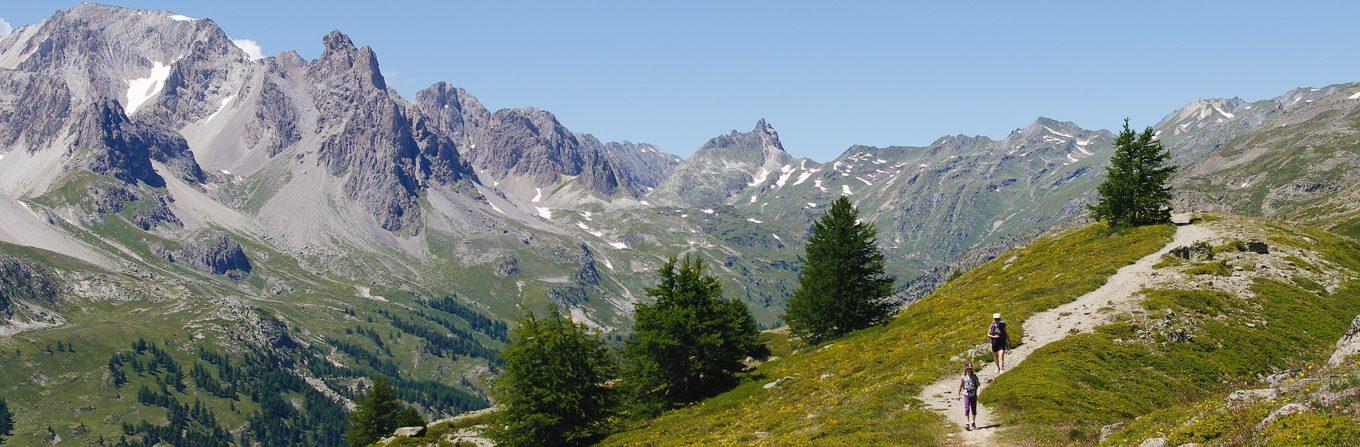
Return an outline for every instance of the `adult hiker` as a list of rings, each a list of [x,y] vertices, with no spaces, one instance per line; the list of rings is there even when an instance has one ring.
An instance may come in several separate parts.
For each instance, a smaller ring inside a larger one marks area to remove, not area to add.
[[[976,421],[977,411],[977,399],[980,386],[980,382],[974,371],[973,365],[966,362],[960,382],[958,392],[963,403],[965,415],[967,422],[964,428],[968,430],[977,429]]]
[[[1004,370],[1005,357],[1008,341],[1008,335],[1006,327],[1006,323],[1002,320],[1000,313],[993,313],[993,321],[988,331],[988,336],[990,340],[992,352],[994,353],[994,358],[998,373]]]

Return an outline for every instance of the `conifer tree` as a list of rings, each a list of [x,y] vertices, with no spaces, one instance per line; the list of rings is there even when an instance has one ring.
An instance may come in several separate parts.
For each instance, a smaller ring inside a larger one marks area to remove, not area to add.
[[[653,302],[638,304],[635,310],[634,337],[628,341],[625,383],[639,414],[650,414],[720,392],[735,383],[735,374],[743,369],[745,358],[767,358],[768,350],[758,339],[758,328],[746,305],[742,302],[723,298],[721,284],[716,277],[705,274],[703,261],[687,257],[682,261],[672,258],[660,268],[660,283],[646,292]]]
[[[396,427],[418,427],[426,425],[426,421],[415,408],[409,406],[402,409],[399,413],[397,418]]]
[[[872,224],[860,222],[858,209],[852,205],[847,197],[842,196],[833,202],[828,212],[816,222],[806,248],[806,254],[800,274],[799,287],[789,301],[783,320],[794,334],[813,344],[836,338],[852,331],[869,327],[887,321],[896,310],[897,304],[891,297],[895,277],[885,274],[885,258],[877,246],[876,231]]]
[[[510,342],[500,356],[505,362],[503,373],[493,386],[492,393],[501,410],[496,414],[497,422],[488,434],[501,446],[588,446],[606,433],[618,404],[615,391],[606,384],[614,378],[614,364],[612,354],[605,343],[587,331],[585,326],[558,317],[538,319],[528,312],[510,332]]]
[[[1164,223],[1170,221],[1171,188],[1166,184],[1176,168],[1169,164],[1170,154],[1155,137],[1154,131],[1150,127],[1139,133],[1134,132],[1126,119],[1122,130],[1115,139],[1115,152],[1108,167],[1106,180],[1098,188],[1099,202],[1089,207],[1093,219],[1108,221],[1112,228],[1120,228]]]
[[[0,398],[0,444],[4,444],[4,438],[12,434],[13,428],[13,419],[12,414],[8,407],[7,402],[2,398]]]
[[[397,398],[396,392],[386,377],[379,376],[375,378],[373,384],[363,398],[357,402],[357,407],[350,417],[350,425],[345,437],[351,447],[363,447],[392,434],[397,427],[402,407]]]

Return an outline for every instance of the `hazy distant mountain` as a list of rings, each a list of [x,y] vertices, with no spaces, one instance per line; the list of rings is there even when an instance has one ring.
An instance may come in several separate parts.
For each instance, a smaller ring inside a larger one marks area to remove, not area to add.
[[[675,168],[671,175],[661,182],[648,197],[657,203],[679,205],[714,205],[726,203],[749,187],[763,182],[794,159],[784,149],[775,130],[762,118],[749,133],[733,131],[729,134],[716,137],[710,140],[693,155]]]

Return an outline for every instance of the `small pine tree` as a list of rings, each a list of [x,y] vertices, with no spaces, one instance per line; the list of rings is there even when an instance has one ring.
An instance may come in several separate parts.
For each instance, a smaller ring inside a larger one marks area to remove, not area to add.
[[[357,407],[350,417],[350,425],[345,437],[351,447],[363,447],[392,434],[397,425],[402,407],[398,401],[395,389],[390,385],[388,379],[380,376],[376,378],[365,396],[357,402]]]
[[[519,320],[516,327],[510,331],[510,342],[500,356],[505,362],[503,372],[492,388],[492,393],[501,410],[496,417],[499,421],[489,433],[498,445],[511,447],[526,446],[582,446],[591,444],[605,434],[617,407],[616,392],[606,384],[614,377],[614,361],[607,345],[596,336],[589,334],[584,326],[561,318],[537,319],[530,312]]]
[[[687,257],[677,266],[677,259],[672,258],[660,268],[660,283],[646,292],[655,302],[638,304],[635,310],[634,338],[627,343],[627,358],[625,383],[639,414],[651,414],[719,392],[735,383],[735,374],[744,369],[747,357],[765,359],[769,354],[768,350],[758,339],[758,328],[746,305],[740,301],[723,299],[721,284],[716,277],[705,274],[703,261]]]
[[[418,427],[426,425],[426,421],[415,408],[409,406],[402,409],[398,415],[396,427]]]
[[[885,274],[885,258],[877,246],[876,231],[872,224],[860,222],[858,211],[844,195],[833,202],[828,212],[816,222],[806,248],[806,254],[800,274],[800,285],[789,302],[783,319],[793,333],[809,343],[815,344],[841,336],[852,331],[869,327],[887,321],[896,310],[897,304],[891,297],[895,277]]]
[[[2,398],[0,398],[0,444],[4,444],[4,438],[12,434],[13,428],[13,417],[6,401]]]
[[[1177,168],[1169,164],[1170,154],[1155,137],[1155,133],[1150,127],[1139,133],[1134,132],[1126,119],[1122,130],[1115,139],[1115,152],[1107,169],[1107,179],[1098,187],[1099,201],[1088,208],[1093,219],[1109,221],[1111,228],[1120,228],[1165,223],[1170,221],[1171,188],[1166,184]]]

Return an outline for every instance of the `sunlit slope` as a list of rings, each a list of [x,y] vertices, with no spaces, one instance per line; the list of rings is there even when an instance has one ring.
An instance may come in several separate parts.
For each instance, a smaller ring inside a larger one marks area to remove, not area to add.
[[[949,443],[947,436],[953,429],[943,418],[920,407],[915,397],[923,386],[952,371],[959,360],[955,356],[982,342],[991,312],[1002,312],[1012,322],[1022,321],[1029,315],[1064,303],[1097,288],[1119,268],[1160,249],[1172,238],[1172,226],[1149,227],[1109,236],[1103,226],[1089,226],[1052,236],[1011,252],[954,280],[936,293],[903,311],[893,322],[823,346],[806,348],[758,367],[755,378],[729,392],[609,438],[603,445],[939,445]],[[792,378],[768,390],[763,386],[785,376]],[[1012,337],[1023,336],[1017,323]]]

